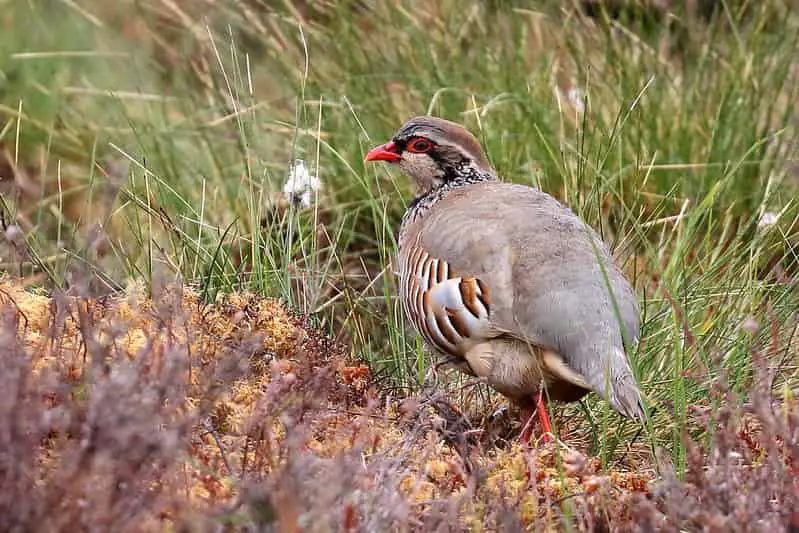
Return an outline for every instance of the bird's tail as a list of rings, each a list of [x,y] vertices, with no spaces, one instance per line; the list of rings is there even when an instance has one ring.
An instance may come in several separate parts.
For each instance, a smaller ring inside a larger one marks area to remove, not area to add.
[[[646,420],[643,398],[623,350],[617,348],[608,377],[607,390],[607,399],[614,408],[627,417],[642,421]]]

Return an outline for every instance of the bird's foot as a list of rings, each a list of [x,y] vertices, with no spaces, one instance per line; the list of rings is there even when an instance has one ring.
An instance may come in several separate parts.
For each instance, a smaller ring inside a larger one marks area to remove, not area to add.
[[[522,430],[519,437],[519,441],[522,447],[528,447],[532,432],[533,420],[534,414],[532,410],[523,408],[521,414]]]

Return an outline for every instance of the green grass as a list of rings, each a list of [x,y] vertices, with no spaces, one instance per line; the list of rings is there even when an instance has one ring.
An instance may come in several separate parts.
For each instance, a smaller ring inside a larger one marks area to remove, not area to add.
[[[768,1],[741,14],[731,5],[709,22],[683,16],[643,29],[613,21],[598,25],[552,3],[416,2],[384,3],[362,10],[334,1],[301,23],[288,1],[267,9],[241,0],[218,1],[210,12],[194,13],[187,1],[179,13],[157,0],[137,10],[131,2],[110,11],[99,2],[45,4],[31,0],[4,4],[0,42],[0,145],[11,164],[45,184],[32,198],[5,196],[4,219],[24,229],[30,250],[20,267],[32,284],[63,285],[75,264],[91,269],[109,289],[158,275],[181,276],[209,296],[242,287],[284,298],[354,345],[389,386],[406,390],[429,378],[430,364],[416,339],[403,333],[403,317],[395,298],[392,259],[399,218],[412,196],[407,180],[382,166],[363,166],[363,155],[413,114],[432,113],[465,123],[478,135],[502,178],[539,187],[564,201],[602,233],[633,276],[646,318],[633,362],[654,413],[647,444],[670,449],[678,467],[684,464],[683,432],[706,433],[688,407],[713,405],[709,384],[722,367],[743,401],[751,381],[751,346],[758,339],[775,347],[771,360],[778,374],[775,396],[796,385],[797,235],[796,53],[798,13]],[[557,419],[569,420],[606,460],[621,452],[638,429],[592,398],[585,409],[569,405]],[[282,206],[276,201],[292,160],[301,157],[325,185],[318,202],[309,211]],[[103,168],[110,163],[130,166],[122,186],[109,186]],[[94,222],[103,226],[108,250],[100,253],[86,228]],[[579,113],[565,95],[572,88],[584,89],[586,113]],[[763,213],[779,213],[777,224],[758,227]],[[762,327],[755,336],[741,326],[750,317]],[[124,20],[140,22],[125,38],[119,32]],[[66,206],[73,201],[84,215],[70,216]],[[3,264],[18,272],[19,260]]]

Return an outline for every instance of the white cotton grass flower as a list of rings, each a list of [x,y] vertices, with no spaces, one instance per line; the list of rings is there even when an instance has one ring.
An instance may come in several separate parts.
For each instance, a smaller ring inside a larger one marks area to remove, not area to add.
[[[579,114],[582,114],[585,110],[585,91],[581,88],[577,87],[573,87],[568,90],[567,94],[567,98],[572,105]]]
[[[772,212],[763,212],[758,221],[757,227],[762,228],[767,228],[776,224],[779,218],[779,214]]]
[[[292,204],[303,208],[307,208],[311,207],[314,195],[321,187],[321,181],[318,176],[311,175],[306,168],[304,160],[296,159],[283,186],[283,196]]]

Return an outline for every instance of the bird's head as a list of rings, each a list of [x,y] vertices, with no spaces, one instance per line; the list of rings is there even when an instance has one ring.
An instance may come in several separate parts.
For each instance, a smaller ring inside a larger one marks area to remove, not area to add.
[[[403,124],[388,143],[374,148],[366,156],[365,161],[386,161],[397,165],[413,179],[419,195],[423,195],[448,183],[470,183],[494,178],[494,173],[478,141],[468,130],[456,123],[430,116],[418,116],[410,119]]]

